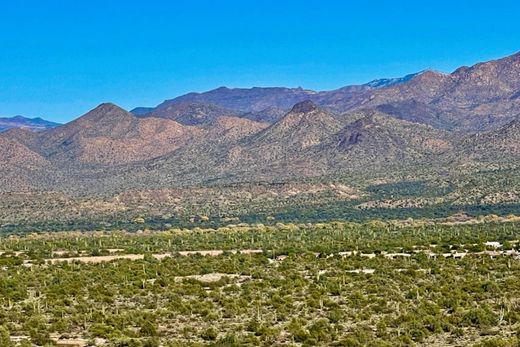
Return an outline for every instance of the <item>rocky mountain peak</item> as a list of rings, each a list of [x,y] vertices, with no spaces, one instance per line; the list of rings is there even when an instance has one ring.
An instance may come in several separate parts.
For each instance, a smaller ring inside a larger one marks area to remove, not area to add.
[[[441,72],[429,69],[427,69],[413,76],[410,80],[414,82],[419,81],[422,83],[430,81],[439,80],[441,80],[449,76]]]
[[[291,110],[291,113],[308,113],[317,110],[318,108],[316,104],[309,100],[306,100],[299,103],[295,104]]]
[[[80,123],[87,122],[119,122],[124,120],[129,121],[136,117],[122,108],[112,103],[103,103],[98,106],[81,117],[77,119]]]
[[[117,105],[113,103],[107,102],[108,103],[103,103],[99,105],[90,112],[102,113],[119,112],[128,112]]]

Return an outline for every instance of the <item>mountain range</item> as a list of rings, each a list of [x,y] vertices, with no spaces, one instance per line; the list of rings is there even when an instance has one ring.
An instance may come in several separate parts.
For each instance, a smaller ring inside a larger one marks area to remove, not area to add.
[[[272,88],[232,89],[223,87],[204,93],[190,93],[162,103],[154,108],[148,108],[144,116],[178,119],[182,124],[188,124],[182,117],[188,118],[192,114],[199,115],[200,121],[189,119],[189,123],[202,123],[216,113],[223,113],[247,118],[258,121],[273,122],[280,118],[297,103],[308,100],[325,109],[337,114],[341,114],[351,111],[377,110],[392,117],[430,125],[439,129],[470,131],[486,131],[506,124],[518,116],[520,79],[520,52],[511,56],[496,60],[477,64],[470,67],[461,67],[450,74],[427,70],[401,78],[376,80],[363,85],[344,87],[336,90],[319,92],[298,88]],[[139,108],[135,112],[143,116],[143,108]],[[207,117],[200,117],[201,112]]]
[[[520,52],[505,58],[460,68],[449,75],[429,70],[399,78],[376,80],[363,85],[349,86],[332,91],[317,92],[300,88],[269,88],[233,89],[223,87],[204,93],[191,93],[162,103],[155,107],[141,107],[128,112],[111,103],[104,103],[70,123],[45,129],[25,127],[10,129],[0,134],[0,191],[4,205],[0,220],[14,222],[23,209],[24,215],[40,221],[35,206],[52,204],[55,213],[44,217],[55,218],[88,202],[98,214],[121,211],[155,215],[173,211],[229,210],[259,194],[260,201],[277,201],[276,206],[289,205],[288,200],[313,205],[307,198],[310,191],[324,198],[359,199],[359,206],[378,205],[370,187],[395,182],[422,182],[431,188],[450,186],[446,194],[435,198],[442,202],[477,201],[493,193],[493,203],[520,201],[513,183],[491,188],[494,181],[488,177],[498,172],[516,176],[520,155]],[[429,198],[422,197],[406,204],[424,205]],[[476,188],[467,182],[487,182]],[[205,190],[206,198],[197,197],[201,189]],[[293,184],[306,184],[305,188],[294,188]],[[280,192],[280,184],[291,188]]]
[[[38,117],[36,118],[29,118],[21,116],[16,116],[14,117],[0,117],[0,132],[10,129],[15,128],[24,128],[28,129],[32,131],[40,131],[56,127],[61,124],[49,121],[48,121]]]

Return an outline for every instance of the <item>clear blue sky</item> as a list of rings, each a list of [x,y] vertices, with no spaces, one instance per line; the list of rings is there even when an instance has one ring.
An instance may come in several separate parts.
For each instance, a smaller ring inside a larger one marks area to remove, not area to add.
[[[0,116],[16,115],[39,116],[62,122],[73,119],[102,102],[111,101],[129,109],[138,106],[150,106],[190,91],[203,91],[217,87],[286,86],[325,90],[368,81],[380,77],[394,77],[428,68],[449,72],[459,66],[508,55],[520,50],[520,6],[517,1],[308,1],[304,0],[252,1],[201,1],[37,0],[3,1],[0,10]]]

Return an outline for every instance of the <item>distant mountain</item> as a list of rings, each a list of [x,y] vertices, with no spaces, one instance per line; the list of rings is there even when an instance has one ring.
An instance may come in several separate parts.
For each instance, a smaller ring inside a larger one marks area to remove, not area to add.
[[[520,112],[520,100],[517,95],[520,88],[520,52],[508,57],[475,65],[471,67],[461,67],[449,75],[431,71],[426,71],[415,76],[407,82],[371,91],[360,102],[348,109],[369,109],[374,108],[388,112],[396,117],[429,124],[440,128],[458,130],[469,132],[484,131],[497,128],[508,123],[517,117]]]
[[[162,108],[168,105],[185,102],[191,102],[218,105],[227,109],[236,111],[241,113],[254,112],[259,112],[271,107],[275,107],[288,110],[297,103],[306,100],[317,92],[300,88],[285,88],[281,87],[269,88],[261,88],[257,87],[249,89],[239,88],[231,88],[222,87],[211,91],[203,93],[190,93],[171,100],[168,100],[157,107]]]
[[[240,117],[252,120],[259,122],[268,123],[274,123],[285,115],[287,111],[281,108],[272,106],[274,107],[269,107],[260,111],[253,111],[241,114]]]
[[[148,117],[154,117],[174,120],[182,124],[186,125],[209,124],[219,117],[224,117],[237,116],[236,112],[223,107],[207,103],[185,102],[180,102],[176,103],[165,103],[158,106],[150,112],[145,115]]]
[[[398,84],[401,84],[407,82],[415,77],[420,74],[424,73],[424,71],[422,71],[418,73],[409,74],[403,77],[395,78],[389,78],[377,79],[367,83],[365,85],[370,87],[377,88],[383,88]]]
[[[321,109],[310,101],[304,101],[297,104],[283,117],[267,128],[247,139],[246,144],[250,152],[255,153],[258,158],[263,162],[276,161],[284,158],[293,159],[300,156],[311,148],[320,144],[332,136],[341,129],[342,125],[333,115]]]
[[[41,118],[28,118],[21,116],[14,116],[16,117],[4,118],[0,118],[0,132],[10,129],[15,128],[24,128],[28,129],[32,131],[41,131],[47,129],[56,127],[61,124],[58,123],[47,121]]]
[[[65,160],[74,163],[86,163],[113,164],[126,163],[153,158],[171,152],[188,141],[199,132],[196,128],[183,126],[175,121],[155,118],[139,118],[113,104],[108,103],[101,105],[74,121],[63,126],[41,133],[37,134],[40,151],[50,160],[60,162]]]
[[[133,109],[129,112],[137,116],[145,116],[154,110],[154,108],[152,107],[138,107]]]
[[[152,109],[142,108],[134,109],[133,113],[140,116],[174,119],[184,124],[206,124],[221,116],[228,117],[228,116],[243,117],[251,120],[270,123],[277,120],[281,117],[297,103],[308,99],[316,92],[299,88],[260,88],[256,87],[251,89],[222,87],[214,90],[202,93],[190,93],[164,102]]]
[[[381,113],[376,112],[364,114],[357,114],[357,120],[348,124],[325,145],[335,149],[330,157],[332,167],[359,168],[375,167],[384,172],[386,165],[406,165],[423,162],[433,162],[441,160],[435,157],[452,149],[452,144],[448,133],[429,126],[396,119]]]
[[[248,89],[238,88],[232,89],[224,87],[202,93],[191,93],[166,101],[145,115],[149,115],[171,109],[173,114],[170,118],[190,118],[195,112],[179,105],[196,104],[201,108],[212,109],[198,116],[205,121],[221,116],[236,116],[269,123],[277,121],[297,103],[308,100],[323,108],[339,115],[353,111],[378,111],[399,119],[430,125],[436,128],[461,131],[470,133],[495,129],[510,122],[520,113],[520,52],[508,57],[475,65],[471,67],[462,67],[450,74],[427,70],[397,78],[375,80],[362,85],[344,87],[336,90],[319,92],[297,88],[254,88]],[[209,113],[209,117],[202,116]]]

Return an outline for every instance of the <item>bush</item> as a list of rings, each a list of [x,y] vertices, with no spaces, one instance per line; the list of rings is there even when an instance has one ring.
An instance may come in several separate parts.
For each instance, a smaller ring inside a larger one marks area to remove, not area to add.
[[[214,328],[209,328],[205,330],[204,330],[200,336],[201,336],[201,338],[208,341],[212,340],[216,340],[216,339],[218,336],[218,331]]]
[[[156,323],[150,319],[146,319],[141,325],[140,332],[140,336],[156,336],[157,334],[157,330]]]
[[[15,346],[13,345],[15,344],[11,341],[10,334],[9,330],[5,327],[4,326],[0,326],[0,346],[9,347]]]

